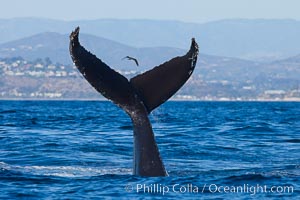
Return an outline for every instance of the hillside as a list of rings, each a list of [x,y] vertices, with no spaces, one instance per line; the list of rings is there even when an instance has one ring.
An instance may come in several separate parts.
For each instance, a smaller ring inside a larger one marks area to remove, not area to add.
[[[36,99],[45,98],[63,99],[67,98],[74,99],[99,99],[100,95],[92,89],[90,85],[83,79],[71,62],[68,49],[68,35],[55,33],[43,33],[32,36],[0,45],[0,79],[0,98],[21,98],[25,99],[32,98]],[[194,74],[187,84],[178,93],[174,98],[183,99],[220,100],[224,99],[237,100],[280,99],[294,99],[300,98],[299,88],[300,82],[300,61],[299,56],[294,56],[290,58],[267,63],[255,62],[236,58],[206,55],[200,51],[198,61]],[[176,56],[184,54],[186,50],[168,47],[137,48],[102,38],[90,35],[82,34],[81,39],[83,45],[109,65],[123,74],[128,78],[132,77]],[[127,55],[137,57],[141,65],[139,68],[132,62],[121,59]]]
[[[52,32],[46,32],[30,36],[6,43],[0,44],[0,98],[9,98],[26,99],[30,98],[39,99],[63,99],[67,98],[72,99],[99,99],[100,95],[84,80],[73,65],[69,53],[69,34],[64,34]],[[200,48],[200,52],[196,68],[194,74],[187,84],[175,95],[175,98],[180,99],[223,100],[238,100],[277,99],[281,100],[286,99],[295,99],[300,98],[300,58],[299,54],[291,57],[275,61],[267,62],[260,62],[230,57],[208,55],[202,52],[201,41],[198,41]],[[187,43],[183,49],[171,47],[149,47],[139,48],[101,37],[87,34],[80,34],[80,42],[90,51],[100,58],[110,66],[129,78],[148,70],[174,57],[185,54],[190,44],[190,38],[183,42]],[[139,60],[140,66],[138,67],[131,61],[121,59],[128,55],[135,57]]]
[[[118,68],[135,69],[137,67],[130,62],[121,59],[128,55],[138,58],[141,65],[146,68],[152,67],[166,60],[175,56],[184,54],[185,50],[167,47],[145,48],[137,48],[129,46],[100,37],[84,34],[80,34],[80,42],[90,51],[100,57],[108,64]],[[36,59],[49,57],[52,62],[56,63],[56,62],[70,65],[72,62],[69,53],[69,35],[50,32],[46,32],[6,43],[0,45],[0,58],[22,57],[27,60],[36,60]],[[187,48],[191,45],[188,43]],[[186,41],[190,42],[190,40]]]
[[[185,49],[191,37],[195,37],[199,43],[203,53],[208,54],[229,57],[237,57],[246,59],[261,60],[273,60],[290,57],[300,53],[299,37],[300,33],[300,22],[293,20],[266,20],[262,19],[258,20],[234,19],[218,21],[200,24],[175,21],[137,20],[120,20],[108,19],[77,21],[62,21],[45,19],[25,18],[18,18],[14,19],[4,19],[0,20],[0,43],[16,40],[36,34],[46,32],[57,32],[63,34],[68,34],[78,25],[82,27],[82,32],[105,38],[135,47],[151,47],[164,46]]]

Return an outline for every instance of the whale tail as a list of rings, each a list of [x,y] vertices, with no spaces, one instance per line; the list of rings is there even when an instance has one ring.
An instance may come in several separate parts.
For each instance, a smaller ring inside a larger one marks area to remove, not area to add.
[[[181,88],[191,75],[195,67],[198,53],[198,46],[194,38],[192,40],[191,49],[183,56],[174,58],[144,73],[133,78],[129,81],[121,74],[112,69],[101,60],[81,46],[79,40],[79,26],[70,34],[70,46],[69,46],[71,57],[76,66],[88,82],[99,92],[105,97],[123,109],[130,117],[133,123],[134,139],[134,168],[133,172],[135,175],[148,176],[166,176],[167,174],[158,150],[150,121],[148,115],[151,111],[166,101]]]

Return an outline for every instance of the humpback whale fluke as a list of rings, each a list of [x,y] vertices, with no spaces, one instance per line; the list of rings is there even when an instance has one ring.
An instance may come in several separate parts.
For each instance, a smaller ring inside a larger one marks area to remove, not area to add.
[[[179,90],[192,74],[196,64],[198,52],[198,46],[194,39],[192,39],[191,49],[183,56],[174,58],[169,61],[133,78],[129,81],[122,75],[112,69],[101,60],[81,46],[78,38],[79,34],[79,26],[70,34],[70,53],[73,61],[78,69],[92,86],[105,97],[123,109],[130,117],[133,123],[134,141],[134,167],[133,172],[135,175],[148,176],[166,176],[167,174],[161,158],[159,152],[148,115],[151,111],[163,103]]]
[[[135,58],[128,56],[124,57],[122,60],[126,59],[131,60],[133,60],[138,67],[139,65],[138,60]]]

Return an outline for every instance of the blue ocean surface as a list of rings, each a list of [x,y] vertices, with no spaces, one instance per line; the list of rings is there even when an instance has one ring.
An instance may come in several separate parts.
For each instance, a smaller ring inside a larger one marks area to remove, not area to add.
[[[132,175],[133,157],[133,136],[130,118],[120,109],[110,102],[92,101],[0,101],[0,199],[166,199],[300,199],[300,103],[290,102],[167,102],[152,113],[150,117],[160,152],[169,175],[168,177],[141,177]]]

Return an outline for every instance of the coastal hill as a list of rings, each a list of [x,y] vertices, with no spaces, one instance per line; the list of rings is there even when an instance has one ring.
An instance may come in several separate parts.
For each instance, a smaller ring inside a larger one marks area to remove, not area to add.
[[[200,47],[200,52],[195,72],[188,82],[173,98],[183,100],[300,100],[300,47],[299,43],[300,27],[300,21],[290,20],[272,20],[258,19],[254,20],[242,19],[234,19],[210,22],[200,24],[175,21],[141,20],[120,20],[110,19],[75,21],[66,21],[31,18],[16,18],[14,19],[0,19],[0,99],[97,99],[102,98],[82,77],[73,65],[69,53],[69,34],[77,26],[81,27],[80,42],[89,50],[110,66],[129,78],[148,70],[176,56],[184,55],[189,48],[191,40],[194,36]],[[136,66],[132,61],[122,60],[126,56],[137,57],[141,67]]]
[[[15,18],[13,19],[0,19],[0,43],[12,41],[37,34],[47,32],[55,32],[63,34],[69,34],[76,26],[81,26],[81,32],[105,38],[135,47],[151,47],[164,46],[185,49],[191,38],[195,37],[199,43],[202,53],[214,55],[264,61],[267,60],[281,59],[293,56],[300,53],[299,37],[300,33],[300,21],[293,20],[269,19],[257,19],[253,20],[247,19],[232,19],[202,23],[188,23],[177,21],[139,20],[125,20],[107,19],[76,21],[66,21],[32,18]]]
[[[0,98],[5,99],[12,98],[23,99],[98,99],[101,97],[81,76],[73,65],[70,58],[68,47],[69,39],[68,34],[62,34],[51,32],[45,32],[21,39],[5,43],[0,45]],[[267,62],[261,62],[229,57],[207,55],[202,53],[200,48],[200,53],[194,74],[185,86],[175,95],[174,99],[193,100],[295,100],[300,98],[299,88],[300,78],[300,55],[294,56],[280,60]],[[176,56],[184,55],[187,50],[169,47],[156,47],[138,48],[100,37],[86,34],[81,34],[80,38],[83,45],[112,67],[124,75],[129,78],[152,68]],[[128,55],[135,57],[139,60],[141,66],[137,67],[133,62],[121,59]],[[188,46],[190,41],[186,41]]]

